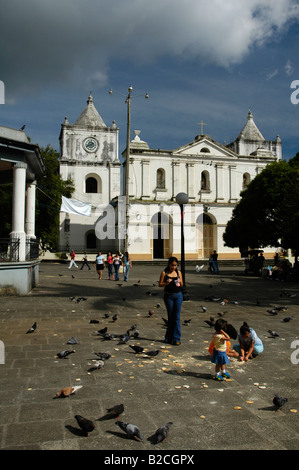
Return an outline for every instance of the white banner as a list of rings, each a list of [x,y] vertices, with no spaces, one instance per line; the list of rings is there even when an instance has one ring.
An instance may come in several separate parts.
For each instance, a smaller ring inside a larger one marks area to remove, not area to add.
[[[77,215],[90,216],[91,216],[91,204],[89,204],[73,199],[69,199],[63,196],[62,197],[62,202],[60,210],[61,212],[65,212]]]

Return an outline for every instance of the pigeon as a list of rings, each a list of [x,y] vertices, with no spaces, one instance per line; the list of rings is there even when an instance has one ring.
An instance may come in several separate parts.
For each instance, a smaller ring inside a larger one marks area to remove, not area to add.
[[[184,325],[187,326],[190,324],[191,320],[191,319],[187,320],[184,320]]]
[[[154,311],[153,310],[149,310],[148,313],[150,317],[153,315],[154,315]]]
[[[136,330],[137,326],[137,324],[133,324],[130,328],[130,331],[132,331]]]
[[[286,398],[280,397],[276,393],[273,399],[273,403],[276,409],[276,413],[287,401],[288,403],[288,399]]]
[[[165,441],[168,435],[170,426],[174,423],[171,422],[169,422],[163,426],[158,428],[155,433],[155,443],[157,444],[161,442]]]
[[[63,398],[68,397],[73,394],[78,390],[82,388],[82,385],[77,385],[79,386],[72,386],[66,387],[60,390],[60,392],[57,392],[55,397],[53,398]]]
[[[140,346],[136,345],[130,345],[128,346],[134,350],[136,354],[139,354],[143,352],[144,348]]]
[[[142,437],[139,429],[138,426],[134,425],[135,424],[126,423],[122,421],[118,421],[114,424],[117,424],[127,435],[130,438],[142,440]]]
[[[274,316],[278,314],[278,311],[275,309],[270,309],[272,310],[267,310],[268,313]]]
[[[118,404],[120,405],[116,405],[111,408],[108,408],[107,411],[113,418],[118,418],[124,411],[124,405],[122,404]]]
[[[98,324],[99,322],[99,320],[93,319],[91,319],[89,323],[92,324]]]
[[[207,307],[203,306],[201,306],[203,312],[206,312],[207,311]]]
[[[93,367],[89,369],[89,371],[102,369],[103,368],[105,364],[104,360],[99,360],[95,361],[95,362]]]
[[[204,264],[200,266],[198,265],[196,265],[195,269],[198,274],[203,268],[204,266]]]
[[[126,331],[128,332],[124,333],[126,334],[120,335],[120,343],[123,343],[124,344],[128,342],[130,338],[129,330]]]
[[[65,358],[69,355],[76,352],[74,351],[76,350],[70,350],[72,351],[67,350],[63,350],[57,353],[57,355],[58,358]]]
[[[115,322],[116,321],[118,317],[117,318],[117,314],[115,314],[112,318],[113,322]]]
[[[101,360],[107,360],[112,356],[108,353],[106,353],[104,352],[105,353],[99,352],[99,353],[95,352],[94,354]]]
[[[104,315],[104,319],[105,317],[106,319],[110,317],[111,316],[107,313],[105,313]]]
[[[159,304],[158,302],[156,305],[156,308],[160,308],[161,306],[160,302]]]
[[[272,338],[279,337],[279,334],[273,330],[269,330],[271,329],[267,330],[270,335]]]
[[[133,334],[133,336],[135,339],[139,337],[139,333],[140,334],[138,329],[136,329]]]
[[[69,297],[70,302],[71,301],[75,300],[75,296],[70,296],[72,297]]]
[[[115,339],[115,335],[113,334],[106,333],[103,335],[103,339],[106,340],[113,340]]]
[[[216,314],[220,317],[224,316],[227,312],[227,311],[223,312],[219,312]]]
[[[94,423],[90,420],[81,416],[82,415],[75,415],[75,418],[79,426],[85,434],[87,437],[88,435],[88,433],[92,432],[95,428],[95,427]]]
[[[150,357],[154,357],[158,355],[160,351],[158,350],[154,350],[152,351],[144,352],[145,355]]]
[[[292,320],[293,316],[287,316],[289,317],[285,317],[283,320],[283,322],[288,322]]]
[[[26,334],[27,334],[31,333],[35,331],[37,327],[37,323],[35,321],[34,324],[27,330]]]
[[[285,311],[289,309],[285,306],[275,306],[272,308],[278,311],[284,310]]]
[[[79,342],[75,337],[71,337],[67,342],[67,344],[79,344]]]
[[[107,327],[104,327],[104,328],[97,331],[95,333],[102,335],[106,335],[105,334],[107,331]]]
[[[215,326],[215,322],[208,320],[203,321],[208,324],[210,327],[210,328]]]

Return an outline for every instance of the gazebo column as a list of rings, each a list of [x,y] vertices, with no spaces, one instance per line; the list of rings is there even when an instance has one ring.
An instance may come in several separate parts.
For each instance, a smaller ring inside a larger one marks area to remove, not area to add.
[[[27,164],[22,162],[14,164],[13,171],[13,189],[12,212],[12,230],[10,236],[11,241],[18,239],[19,241],[19,261],[25,261],[26,257],[26,244],[25,221],[25,202],[26,180],[26,174]]]
[[[36,181],[35,181],[27,185],[26,200],[26,204],[25,227],[27,245],[26,250],[26,255],[30,255],[30,241],[36,239],[35,232],[35,211],[36,189]]]

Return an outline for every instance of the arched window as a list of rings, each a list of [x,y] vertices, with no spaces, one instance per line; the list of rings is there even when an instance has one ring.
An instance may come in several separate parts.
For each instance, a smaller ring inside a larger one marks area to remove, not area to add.
[[[209,172],[205,170],[201,174],[201,190],[210,190],[210,185]]]
[[[243,176],[242,190],[246,190],[250,182],[250,174],[248,173],[244,173]]]
[[[165,170],[161,168],[160,167],[157,171],[156,180],[156,188],[161,189],[165,189]]]
[[[96,178],[90,177],[88,178],[87,178],[85,183],[86,189],[86,193],[97,193],[98,191],[98,186]]]
[[[88,193],[101,193],[102,191],[102,182],[100,177],[88,176],[85,181],[85,192]]]
[[[205,148],[203,148],[199,151],[205,153],[210,153],[210,152],[209,148],[204,147]]]

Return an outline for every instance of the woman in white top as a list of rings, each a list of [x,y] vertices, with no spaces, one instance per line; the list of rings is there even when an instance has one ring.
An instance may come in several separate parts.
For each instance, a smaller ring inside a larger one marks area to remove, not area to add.
[[[99,276],[99,280],[103,279],[102,278],[102,272],[105,266],[105,261],[104,254],[103,256],[100,250],[97,255],[95,263],[96,267],[96,270]]]

